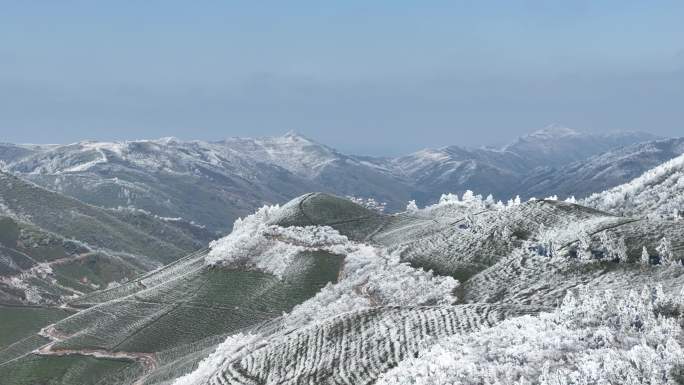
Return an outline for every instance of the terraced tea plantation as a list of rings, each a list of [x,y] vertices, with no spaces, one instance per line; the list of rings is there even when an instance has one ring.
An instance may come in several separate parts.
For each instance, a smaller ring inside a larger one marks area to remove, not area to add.
[[[684,284],[684,221],[621,217],[571,203],[543,199],[495,206],[480,199],[449,201],[421,209],[413,208],[399,214],[385,215],[342,198],[318,193],[304,195],[280,207],[265,207],[236,223],[232,233],[199,251],[121,285],[74,296],[60,310],[35,308],[36,316],[30,324],[20,325],[7,313],[10,335],[0,335],[0,378],[12,385],[134,384],[139,385],[240,384],[401,384],[624,383],[626,374],[637,383],[675,383],[684,366],[679,320],[684,304],[680,291]],[[589,373],[588,358],[601,363]],[[68,278],[71,267],[59,271]]]

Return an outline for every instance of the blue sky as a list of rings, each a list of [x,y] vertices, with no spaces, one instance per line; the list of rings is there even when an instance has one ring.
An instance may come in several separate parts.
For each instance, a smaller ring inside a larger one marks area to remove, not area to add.
[[[536,1],[258,1],[16,1],[0,0],[0,142],[70,142],[81,139],[129,139],[175,136],[185,139],[219,139],[224,137],[274,135],[293,130],[346,151],[370,154],[396,154],[428,146],[498,144],[553,122],[588,131],[641,130],[664,135],[684,135],[684,1]]]

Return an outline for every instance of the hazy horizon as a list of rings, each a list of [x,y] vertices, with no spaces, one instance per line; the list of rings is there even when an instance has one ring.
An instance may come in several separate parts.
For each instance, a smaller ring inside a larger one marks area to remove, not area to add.
[[[350,154],[395,155],[427,147],[500,145],[554,122],[588,132],[643,131],[662,136],[676,136],[684,132],[684,23],[684,2],[660,0],[646,3],[636,1],[572,2],[531,0],[512,2],[439,1],[415,3],[351,1],[333,5],[304,0],[292,3],[214,2],[192,5],[177,1],[95,3],[77,0],[65,2],[7,2],[0,17],[0,34],[11,37],[0,42],[0,142],[67,143],[83,139],[112,140],[174,136],[183,139],[215,140],[235,136],[274,136],[292,130]]]
[[[446,143],[442,145],[418,147],[408,151],[391,153],[358,152],[351,149],[340,148],[313,137],[294,130],[290,130],[270,135],[243,135],[214,138],[201,139],[190,137],[164,136],[154,137],[140,137],[120,138],[102,139],[86,137],[71,141],[59,142],[13,142],[0,140],[0,143],[6,143],[22,145],[36,145],[40,146],[61,145],[67,145],[82,142],[123,142],[150,141],[168,139],[176,139],[183,142],[201,141],[214,142],[234,138],[249,138],[282,137],[290,134],[300,136],[313,141],[319,144],[327,146],[346,154],[353,155],[379,157],[405,155],[427,149],[436,149],[448,146],[457,146],[467,148],[501,148],[524,136],[532,134],[538,131],[555,128],[567,128],[584,133],[588,131],[553,123],[544,127],[528,131],[506,141],[502,140],[498,142],[494,141],[487,143],[473,144],[467,145],[456,143]],[[614,130],[598,133],[602,134],[631,133],[636,133],[651,134],[645,131],[627,130]],[[656,139],[663,136],[654,135]]]

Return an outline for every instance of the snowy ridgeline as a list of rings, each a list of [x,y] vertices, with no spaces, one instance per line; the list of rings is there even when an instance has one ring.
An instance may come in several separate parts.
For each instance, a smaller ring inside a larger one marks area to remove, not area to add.
[[[415,201],[410,201],[406,207],[406,211],[413,214],[423,214],[434,217],[440,217],[459,216],[465,213],[473,214],[485,210],[497,210],[499,211],[518,206],[523,202],[519,196],[508,200],[505,204],[502,200],[495,200],[491,194],[484,199],[482,195],[476,194],[472,190],[467,190],[460,198],[458,194],[450,193],[442,194],[437,204],[429,205],[423,208],[419,208]],[[575,197],[570,197],[564,200],[569,203],[576,203]],[[560,200],[557,196],[546,197],[545,200]],[[530,201],[536,201],[536,198],[531,198]]]
[[[459,282],[449,276],[439,276],[419,268],[415,268],[399,261],[399,251],[390,252],[384,248],[351,241],[329,226],[281,227],[270,223],[286,214],[287,206],[265,206],[252,215],[236,221],[233,232],[229,235],[212,243],[206,260],[207,264],[245,268],[270,273],[282,279],[298,275],[295,266],[302,267],[297,258],[303,252],[321,251],[344,256],[344,265],[337,283],[328,285],[312,298],[297,306],[289,314],[282,316],[281,327],[285,330],[297,330],[303,328],[314,328],[330,319],[340,315],[381,306],[449,305],[458,299],[453,294]],[[233,357],[238,357],[250,351],[253,344],[261,345],[266,336],[238,334],[230,337],[209,357],[202,362],[196,371],[178,380],[176,384],[193,384],[204,383],[219,372],[221,367]]]
[[[669,161],[646,172],[639,177],[627,183],[603,192],[597,193],[579,201],[573,196],[567,198],[564,202],[577,203],[622,216],[659,218],[680,220],[684,215],[684,154]],[[442,211],[448,213],[455,209],[460,210],[464,209],[479,210],[489,209],[500,210],[520,204],[521,200],[517,197],[506,202],[497,201],[490,195],[485,198],[470,191],[466,191],[461,198],[455,194],[443,194],[437,204],[419,210],[414,200],[407,205],[407,211],[428,213],[433,215]],[[551,196],[543,199],[550,200],[559,200],[559,196]],[[363,203],[361,199],[356,203]]]
[[[648,171],[639,177],[628,183],[600,193],[594,194],[585,199],[580,203],[610,212],[628,216],[646,216],[659,218],[678,219],[684,215],[684,163],[684,154]]]
[[[615,214],[624,216],[657,218],[678,220],[684,216],[684,154],[650,170],[630,182],[590,196],[579,201],[573,196],[566,198],[564,202],[577,203]],[[448,212],[452,209],[465,208],[473,210],[493,209],[501,210],[521,203],[520,198],[516,197],[505,202],[497,201],[490,194],[485,198],[470,191],[466,191],[461,198],[455,194],[443,194],[437,204],[425,207],[422,211],[432,214],[442,211]],[[420,212],[414,200],[407,205],[407,211]],[[372,207],[382,206],[382,204],[368,199]],[[552,200],[559,200],[559,196],[551,196],[543,199]],[[364,199],[355,199],[357,203],[364,204]]]
[[[340,154],[335,151],[296,134],[291,133],[281,137],[249,138],[231,138],[217,142],[193,141],[185,142],[172,137],[153,140],[139,140],[116,142],[83,141],[66,145],[38,146],[28,146],[26,152],[12,160],[0,162],[0,167],[23,173],[31,174],[50,173],[55,175],[86,172],[97,167],[113,163],[128,163],[142,170],[155,171],[162,169],[168,172],[187,174],[197,172],[197,167],[202,165],[225,166],[240,174],[250,172],[245,166],[249,163],[276,164],[298,175],[310,176],[318,172],[328,164],[340,158]]]
[[[586,198],[578,201],[573,195],[563,200],[569,203],[577,203],[622,216],[644,217],[668,219],[681,219],[684,214],[684,154],[650,170],[630,182],[600,193],[593,194]],[[495,200],[491,194],[485,197],[468,189],[460,198],[458,194],[448,193],[442,195],[436,204],[419,209],[415,201],[410,201],[405,209],[409,212],[416,214],[420,213],[435,216],[461,215],[465,209],[474,212],[481,210],[503,210],[520,204],[522,199],[518,196],[507,201]],[[352,201],[374,211],[384,212],[387,203],[380,202],[373,198],[346,196]],[[556,195],[543,198],[547,200],[562,200]]]
[[[270,224],[271,220],[280,217],[288,207],[266,206],[252,215],[236,221],[232,234],[212,243],[206,263],[215,265],[236,266],[267,272],[281,278],[297,274],[298,257],[302,252],[322,251],[335,255],[344,256],[344,266],[337,284],[329,285],[316,296],[293,310],[291,318],[303,319],[307,322],[315,318],[321,319],[350,310],[377,305],[394,306],[416,305],[426,303],[452,303],[457,299],[450,294],[458,285],[457,281],[447,276],[436,276],[431,272],[411,267],[406,263],[400,263],[398,251],[390,252],[383,248],[351,241],[329,226],[282,227]]]

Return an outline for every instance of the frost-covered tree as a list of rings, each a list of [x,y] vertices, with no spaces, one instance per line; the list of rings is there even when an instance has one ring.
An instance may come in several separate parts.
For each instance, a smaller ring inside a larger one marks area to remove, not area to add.
[[[480,195],[475,195],[472,190],[467,190],[463,195],[462,200],[467,203],[472,202],[481,202],[482,200],[482,196]]]
[[[463,221],[463,227],[475,231],[476,221],[474,216],[470,213],[467,213]]]
[[[512,384],[517,385],[581,385],[594,384],[665,385],[678,383],[673,371],[684,363],[684,351],[677,341],[682,337],[677,314],[661,313],[662,304],[679,301],[658,288],[647,288],[640,293],[633,291],[619,295],[609,291],[599,292],[580,291],[575,294],[570,292],[556,311],[535,316],[526,316],[509,319],[493,327],[464,335],[458,335],[437,341],[414,358],[408,358],[378,379],[377,385],[421,385],[444,384],[475,385],[487,384],[494,385]]]
[[[672,245],[669,239],[665,237],[663,237],[656,248],[656,250],[660,259],[660,265],[676,265],[680,264],[678,260],[675,260],[675,256],[673,250]]]
[[[600,193],[594,194],[582,200],[582,204],[603,210],[627,216],[634,216],[669,219],[677,219],[675,212],[681,211],[684,207],[684,194],[680,193],[684,190],[684,154],[646,172],[639,177],[625,184]]]
[[[601,250],[603,254],[601,255],[600,259],[607,259],[609,258],[609,254],[610,244],[612,240],[610,236],[606,231],[603,231],[599,233],[599,239],[601,247]]]
[[[510,227],[506,225],[501,229],[500,234],[501,238],[505,240],[510,240],[513,236],[514,232],[510,229]]]
[[[650,265],[650,255],[648,252],[647,248],[644,246],[642,249],[642,251],[640,259],[640,263],[643,265]]]
[[[519,195],[513,199],[509,200],[507,204],[507,208],[518,206],[521,204],[521,199]]]
[[[627,262],[627,248],[623,237],[617,238],[607,231],[603,230],[599,235],[600,240],[604,255],[603,254],[603,259],[614,260],[621,262]]]
[[[351,196],[347,196],[346,198],[357,204],[358,204],[367,208],[381,213],[385,211],[386,207],[386,202],[380,202],[375,199],[371,197],[366,198]]]
[[[577,252],[578,258],[583,261],[588,261],[593,259],[593,256],[591,252],[591,244],[592,238],[588,233],[583,227],[579,227],[576,234],[578,243]]]
[[[412,201],[409,201],[406,207],[406,211],[409,212],[417,212],[419,209],[417,205],[415,200],[410,200]]]
[[[480,195],[468,190],[460,198],[458,194],[452,193],[442,194],[439,200],[436,204],[429,205],[423,208],[419,208],[410,202],[407,206],[406,210],[413,213],[422,214],[433,217],[446,217],[459,218],[468,213],[473,214],[483,211],[490,210],[502,211],[507,207],[500,201],[497,202],[491,194],[484,198]],[[513,201],[510,202],[511,208],[514,204]]]
[[[546,228],[546,227],[543,223],[539,225],[538,232],[538,238],[539,242],[538,249],[539,254],[549,257],[554,257],[556,253],[556,235],[554,231]]]
[[[628,262],[627,246],[626,245],[624,237],[620,236],[622,237],[617,238],[616,241],[615,246],[613,250],[615,257],[620,261],[618,262],[624,263]]]

